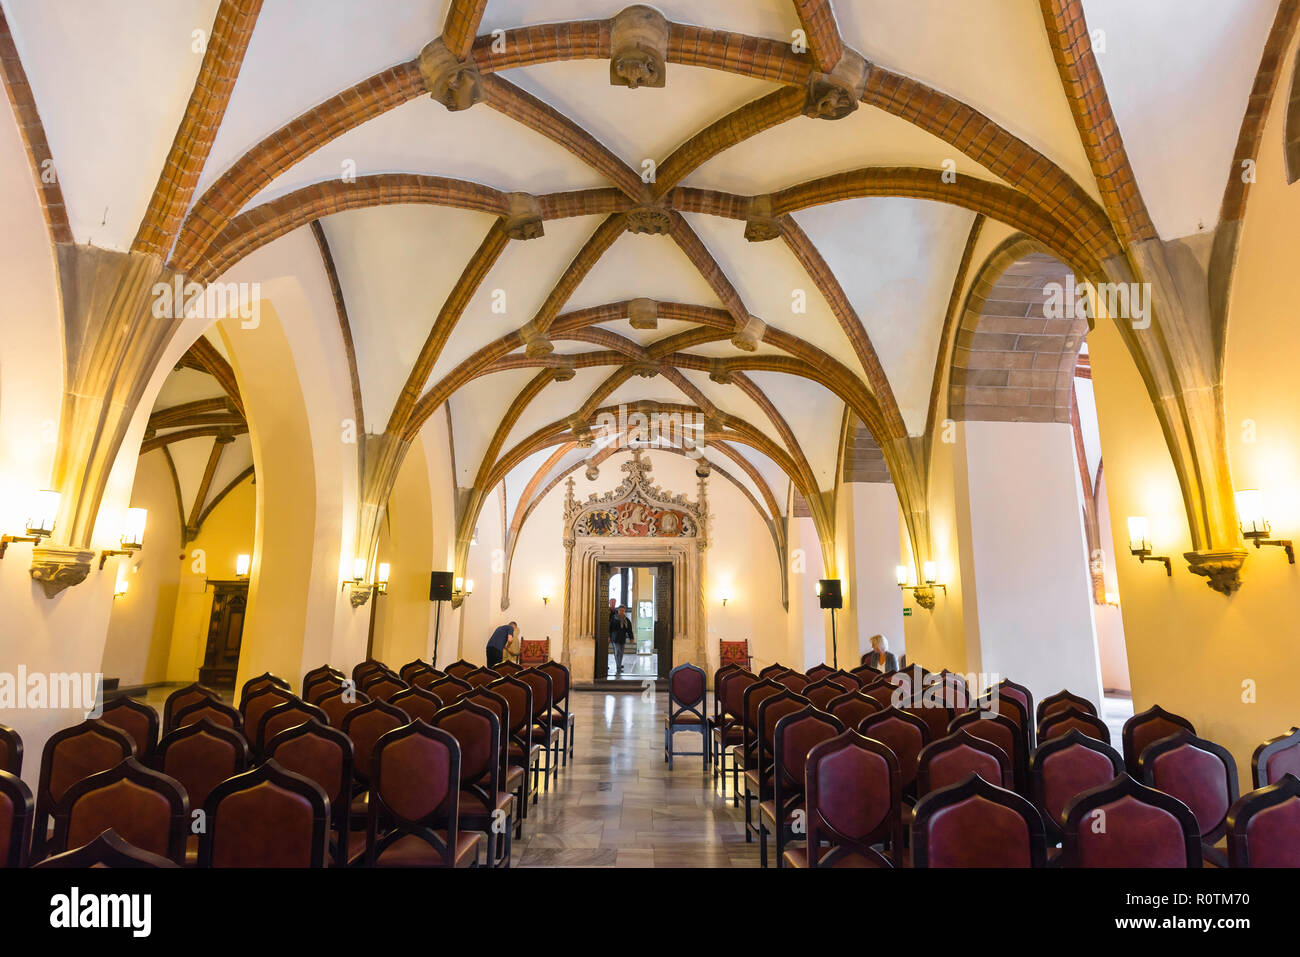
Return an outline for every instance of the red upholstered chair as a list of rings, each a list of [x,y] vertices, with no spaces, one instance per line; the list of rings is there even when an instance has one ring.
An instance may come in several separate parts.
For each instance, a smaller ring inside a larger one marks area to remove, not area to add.
[[[824,709],[831,713],[844,723],[846,727],[856,729],[863,719],[869,715],[883,710],[879,702],[860,691],[850,691],[831,700]]]
[[[1227,866],[1226,851],[1213,846],[1226,834],[1227,814],[1238,797],[1237,771],[1235,761],[1226,748],[1186,731],[1180,731],[1148,745],[1138,758],[1144,784],[1176,797],[1191,808],[1197,819],[1205,858],[1217,866]]]
[[[278,688],[287,693],[292,692],[288,681],[269,672],[263,674],[246,681],[241,690],[238,711],[245,714],[247,701],[256,693],[269,688]]]
[[[778,867],[783,867],[786,842],[792,828],[794,812],[802,807],[804,800],[806,758],[813,747],[844,732],[844,725],[830,714],[809,704],[780,718],[774,727],[773,749],[772,798],[759,804],[760,865],[767,868],[767,834],[775,835],[775,850]]]
[[[668,678],[668,712],[664,720],[664,759],[672,771],[674,755],[679,754],[686,756],[702,756],[704,770],[708,770],[710,758],[709,752],[710,722],[706,712],[707,678],[705,671],[688,662],[672,668]],[[674,734],[680,730],[701,734],[701,752],[682,752],[675,749]]]
[[[543,790],[549,792],[550,777],[558,776],[559,764],[557,752],[562,743],[562,734],[560,728],[552,722],[553,700],[553,684],[550,675],[536,668],[528,667],[517,673],[517,679],[529,685],[532,695],[533,741],[542,744],[545,760],[543,775]],[[537,785],[534,779],[532,791],[537,792]]]
[[[432,718],[444,705],[440,698],[435,694],[418,687],[413,686],[398,692],[390,698],[388,703],[401,709],[412,719],[419,718],[427,723],[431,722]]]
[[[483,687],[489,684],[501,676],[498,672],[490,668],[484,667],[480,667],[465,675],[463,680],[474,688]]]
[[[520,641],[519,663],[524,667],[537,667],[550,660],[550,638],[541,639],[524,639]]]
[[[502,788],[500,769],[501,753],[499,715],[466,696],[456,703],[440,710],[432,726],[450,734],[456,739],[461,751],[458,825],[465,831],[486,833],[486,865],[492,867],[508,867],[510,862],[513,796]],[[497,821],[502,819],[504,840],[499,842]]]
[[[341,729],[346,716],[352,711],[370,702],[370,697],[356,690],[353,685],[349,684],[344,686],[330,690],[318,699],[316,705],[327,715],[330,726]]]
[[[426,690],[435,694],[446,704],[453,703],[466,693],[474,688],[471,684],[451,674],[447,674],[428,685]]]
[[[1156,704],[1149,709],[1134,715],[1124,723],[1121,734],[1122,748],[1128,774],[1141,780],[1139,759],[1145,748],[1156,741],[1182,730],[1195,734],[1195,728],[1188,719],[1164,710]]]
[[[397,693],[411,686],[390,671],[380,671],[367,676],[360,685],[361,690],[371,698],[387,702]]]
[[[167,697],[164,704],[160,734],[165,734],[175,728],[174,718],[179,711],[201,700],[206,699],[221,701],[220,694],[215,690],[197,683],[192,683],[173,692]]]
[[[825,663],[821,663],[808,668],[805,673],[808,678],[812,681],[818,681],[835,671],[835,668],[830,665]]]
[[[56,807],[54,814],[55,829],[50,848],[53,853],[59,853],[88,843],[109,828],[140,849],[167,857],[179,865],[184,863],[189,822],[189,802],[184,789],[174,778],[146,767],[133,757],[128,757],[115,767],[84,778],[69,787]]]
[[[22,868],[27,866],[31,843],[34,812],[34,799],[29,787],[16,775],[0,768],[0,868]]]
[[[353,770],[357,791],[364,791],[370,787],[369,773],[372,752],[378,740],[383,734],[409,723],[409,717],[404,711],[383,701],[373,700],[348,712],[343,721],[341,729],[352,741],[354,756]],[[354,806],[354,812],[361,809]]]
[[[49,834],[50,817],[71,786],[89,776],[115,767],[127,758],[134,756],[135,746],[130,736],[118,728],[96,719],[89,719],[79,724],[59,731],[48,738],[43,750],[38,786],[35,796],[35,811],[31,858],[37,861],[45,856]]]
[[[777,677],[792,670],[788,667],[778,662],[774,662],[760,670],[757,675],[761,678]]]
[[[70,851],[49,857],[33,866],[37,868],[59,868],[83,870],[93,868],[177,868],[177,864],[169,858],[136,848],[120,837],[113,828],[109,828],[88,844]]]
[[[23,759],[23,745],[21,737],[17,731],[0,723],[0,771],[5,771],[16,776],[21,774]]]
[[[1195,816],[1185,804],[1170,795],[1143,786],[1122,771],[1114,780],[1082,792],[1069,802],[1062,813],[1062,864],[1066,867],[1106,868],[1198,868],[1202,866],[1198,827]]]
[[[248,769],[250,762],[249,748],[243,736],[237,731],[217,724],[207,717],[198,722],[175,729],[162,738],[155,753],[154,767],[179,782],[184,788],[192,810],[202,808],[212,790],[223,781]],[[191,834],[187,839],[185,863],[197,863],[198,838]]]
[[[487,687],[479,687],[466,694],[461,700],[479,705],[489,710],[497,717],[499,726],[498,769],[498,791],[509,792],[515,798],[512,810],[516,837],[522,837],[522,824],[527,798],[527,773],[523,768],[510,763],[510,743],[511,713],[508,699]],[[462,818],[464,815],[464,797],[462,797]],[[487,783],[481,780],[480,784],[486,789]]]
[[[1281,868],[1300,868],[1300,779],[1288,771],[1276,782],[1241,796],[1229,812],[1227,830],[1227,844],[1230,863],[1234,867]]]
[[[235,709],[217,699],[209,698],[200,698],[178,709],[173,715],[170,730],[175,730],[206,719],[217,725],[228,728],[242,734],[245,728],[242,715]]]
[[[950,733],[962,728],[966,729],[972,734],[990,741],[1007,752],[1012,761],[1015,790],[1024,792],[1027,786],[1028,774],[1028,756],[1025,746],[1025,737],[1021,729],[1004,712],[995,714],[981,710],[971,710],[956,717],[949,726]],[[1000,702],[1012,708],[1019,707],[1014,701]]]
[[[331,687],[340,687],[346,679],[344,673],[327,665],[323,665],[308,672],[303,676],[301,697],[309,703],[315,704],[317,699]]]
[[[809,683],[803,688],[802,693],[819,709],[827,711],[831,701],[853,690],[844,682],[837,677],[826,676],[823,672],[823,676]]]
[[[325,867],[327,860],[330,802],[324,790],[312,780],[284,769],[272,758],[255,768],[222,782],[211,792],[205,805],[207,828],[200,841],[199,866],[225,868],[288,868]]]
[[[861,677],[841,668],[832,672],[827,676],[836,681],[845,685],[848,691],[853,691],[859,690],[864,686],[865,682]]]
[[[499,675],[515,675],[525,667],[517,662],[503,660],[496,665],[494,669]]]
[[[1300,728],[1292,728],[1289,733],[1272,738],[1257,747],[1252,757],[1252,771],[1255,789],[1279,782],[1285,774],[1290,773],[1300,778]]]
[[[788,689],[796,693],[802,694],[803,690],[811,681],[808,677],[795,671],[791,670],[773,676],[776,680]]]
[[[417,672],[409,681],[412,686],[427,690],[435,683],[446,676],[444,672],[430,668],[429,670]]]
[[[449,665],[445,670],[446,674],[462,679],[469,673],[475,670],[478,666],[462,659],[460,659]]]
[[[385,664],[375,659],[367,658],[353,667],[351,674],[353,682],[359,687],[365,678],[377,672],[389,670]]]
[[[1031,736],[1027,742],[1027,747],[1031,750],[1035,743],[1032,737],[1033,727],[1033,722],[1036,712],[1033,696],[1027,687],[1016,683],[1008,678],[1004,678],[996,687],[998,693],[1001,698],[1015,700],[1023,710],[1024,720],[1023,726]]]
[[[975,702],[976,711],[989,712],[1007,718],[1014,725],[1021,739],[1020,752],[1027,762],[1027,755],[1034,749],[1034,731],[1031,721],[1031,711],[1027,710],[1019,693],[1005,688],[1005,680],[1002,684],[990,689]]]
[[[1063,734],[1042,741],[1031,758],[1028,771],[1028,795],[1043,814],[1049,837],[1058,841],[1061,836],[1061,823],[1066,807],[1081,793],[1109,783],[1124,771],[1123,757],[1106,743],[1073,727]]]
[[[883,677],[862,688],[862,693],[876,701],[881,710],[894,706],[895,702],[898,698],[898,687]]]
[[[752,658],[750,654],[747,639],[732,641],[719,639],[719,659],[720,665],[735,664],[744,670],[749,671],[752,666]]]
[[[558,661],[549,660],[539,666],[539,670],[551,677],[552,683],[552,722],[560,727],[563,733],[562,754],[562,765],[567,767],[568,759],[573,755],[575,718],[570,706],[571,677],[569,669]],[[517,672],[503,672],[498,666],[497,673],[504,674]]]
[[[250,693],[244,700],[240,710],[243,719],[245,736],[250,739],[250,744],[254,743],[255,737],[262,718],[269,710],[281,704],[300,700],[290,691],[275,684],[268,684],[260,687]]]
[[[913,812],[911,827],[912,863],[915,868],[1019,868],[1046,867],[1047,860],[1043,821],[1037,809],[1020,795],[987,782],[980,775],[972,773],[960,783],[929,793],[918,802]]]
[[[119,728],[131,736],[136,746],[136,756],[145,763],[150,761],[158,741],[160,721],[157,712],[150,706],[127,695],[121,695],[103,704],[101,720]]]
[[[1051,712],[1040,724],[1037,731],[1037,740],[1041,743],[1074,730],[1109,745],[1111,741],[1109,728],[1104,722],[1094,715],[1072,706]]]
[[[884,677],[884,673],[880,670],[863,663],[848,672],[858,678],[861,685],[865,687]]]
[[[772,798],[772,781],[774,762],[774,744],[775,726],[781,718],[810,704],[806,698],[787,688],[780,686],[778,693],[763,697],[755,709],[752,741],[754,745],[752,761],[748,760],[744,775],[745,795],[746,838],[749,843],[760,830],[754,805]]]
[[[948,735],[948,727],[954,717],[954,713],[942,703],[942,699],[937,689],[935,693],[930,697],[914,694],[910,706],[900,709],[926,723],[929,732],[929,741],[936,741]]]
[[[372,775],[374,790],[367,821],[367,836],[364,860],[369,867],[464,867],[477,865],[486,838],[481,832],[459,830],[459,809],[461,773],[461,750],[456,738],[446,731],[418,720],[386,734],[377,744],[373,756]],[[388,829],[381,834],[378,827],[382,815]]]
[[[1035,714],[1035,724],[1041,727],[1045,718],[1055,713],[1072,707],[1085,713],[1097,716],[1097,711],[1092,702],[1087,699],[1064,690],[1043,699],[1038,703]]]
[[[733,806],[738,806],[741,792],[741,776],[757,764],[757,710],[763,700],[787,690],[772,678],[762,678],[745,684],[740,690],[742,740],[740,745],[732,748],[733,797]],[[747,830],[747,841],[751,839]]]
[[[943,690],[943,698],[945,705],[951,709],[955,715],[963,713],[971,707],[974,697],[971,693],[964,677],[960,674],[944,669],[938,673]]]
[[[875,847],[885,842],[895,855],[902,847],[901,796],[897,759],[892,750],[879,741],[867,738],[850,729],[813,747],[805,760],[805,797],[807,836],[805,847],[784,850],[785,867],[894,867],[894,861]]]
[[[330,799],[330,827],[334,834],[331,857],[335,866],[345,866],[350,857],[350,838],[359,833],[350,831],[350,808],[353,779],[353,743],[346,734],[312,717],[306,721],[283,730],[268,739],[265,750],[267,759],[273,760],[285,770],[315,782]]]
[[[933,791],[959,783],[972,773],[976,773],[991,783],[1008,788],[1013,785],[1014,773],[1010,756],[994,743],[975,736],[964,728],[928,744],[918,755],[916,792],[918,796],[923,796]]]
[[[716,708],[711,729],[711,734],[714,752],[713,759],[714,788],[721,781],[725,796],[728,756],[732,758],[730,771],[733,779],[733,806],[739,806],[739,795],[737,789],[739,770],[734,759],[733,748],[743,745],[744,734],[743,725],[743,698],[745,689],[759,681],[757,676],[743,669],[725,670],[730,665],[718,670],[718,676],[715,680],[715,702]]]
[[[929,726],[914,715],[891,706],[862,719],[857,728],[860,734],[880,741],[890,747],[897,757],[900,771],[900,787],[905,797],[915,793],[915,783],[920,753],[929,742]]]
[[[508,708],[509,722],[505,730],[507,762],[507,786],[516,779],[512,776],[517,772],[522,772],[523,781],[519,782],[521,803],[518,812],[520,831],[528,813],[528,796],[532,793],[532,803],[537,803],[536,785],[530,785],[530,775],[534,782],[537,775],[532,771],[541,761],[541,745],[533,743],[533,724],[531,717],[533,712],[532,693],[530,685],[510,675],[504,675],[486,688],[505,701]]]
[[[398,672],[399,677],[408,684],[411,683],[414,676],[421,673],[433,670],[432,666],[420,659],[417,658],[401,666]]]
[[[320,708],[309,704],[296,697],[270,709],[263,714],[252,742],[254,753],[258,755],[264,755],[266,743],[278,733],[313,718],[324,724],[329,724],[328,714]]]

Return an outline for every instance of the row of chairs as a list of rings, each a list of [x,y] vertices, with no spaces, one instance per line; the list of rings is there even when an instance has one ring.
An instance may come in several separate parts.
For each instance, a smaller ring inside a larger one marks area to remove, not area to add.
[[[441,673],[425,662],[410,662],[396,674],[378,661],[358,664],[350,681],[332,667],[316,668],[304,677],[300,697],[278,676],[266,674],[244,683],[238,710],[222,702],[216,691],[192,684],[169,695],[161,716],[141,702],[121,697],[106,705],[102,717],[59,732],[46,743],[36,798],[21,780],[22,744],[16,733],[0,726],[0,861],[12,867],[75,854],[118,854],[121,841],[174,862],[214,866],[338,865],[453,866],[478,863],[509,866],[512,834],[520,835],[530,796],[536,804],[538,776],[559,773],[550,758],[562,745],[565,764],[573,746],[567,670],[552,661],[540,668],[501,666],[494,672],[460,661]],[[201,810],[199,833],[191,833],[190,809]]]
[[[1163,792],[1191,813],[1202,855],[1213,863],[1226,865],[1231,848],[1222,846],[1237,793],[1235,762],[1221,746],[1197,737],[1189,720],[1155,707],[1132,718],[1123,726],[1123,756],[1110,747],[1110,732],[1089,701],[1065,690],[1035,705],[1028,689],[1008,680],[971,701],[958,674],[914,668],[886,675],[862,667],[846,673],[822,664],[802,675],[776,664],[754,676],[732,663],[716,672],[714,714],[705,718],[701,675],[684,672],[682,680],[670,683],[670,709],[666,728],[699,730],[713,739],[714,777],[726,784],[725,756],[732,754],[733,802],[739,803],[738,775],[744,773],[747,840],[759,837],[761,861],[766,864],[766,835],[776,833],[781,864],[787,811],[776,793],[779,779],[802,800],[804,791],[776,772],[780,722],[788,715],[810,708],[839,728],[879,741],[896,757],[899,790],[898,823],[901,831],[917,821],[922,798],[958,785],[972,772],[1034,808],[1052,845],[1065,840],[1064,816],[1080,793],[1124,780]],[[1287,773],[1300,774],[1300,732],[1294,731],[1259,746],[1254,759],[1257,792],[1283,782]],[[809,753],[803,742],[796,749],[801,757]]]

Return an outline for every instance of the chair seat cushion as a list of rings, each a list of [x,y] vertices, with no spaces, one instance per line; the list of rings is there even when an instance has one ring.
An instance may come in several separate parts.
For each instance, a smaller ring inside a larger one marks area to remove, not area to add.
[[[774,825],[776,820],[776,809],[774,800],[766,800],[759,803],[760,819],[772,822]],[[794,812],[802,808],[802,803],[790,806],[785,817],[785,823],[788,825],[792,823],[794,819]]]
[[[515,744],[511,744],[508,749],[508,759],[512,762],[524,762],[523,748]],[[543,749],[542,745],[534,743],[530,750],[530,757],[534,759],[541,755]]]
[[[460,794],[460,815],[462,819],[491,817],[493,811],[500,810],[508,812],[512,809],[514,797],[510,791],[497,791],[495,803],[491,809],[485,808],[483,799],[473,792],[462,790]]]
[[[725,745],[738,744],[743,741],[743,729],[739,725],[721,726],[713,723],[711,731],[714,739],[720,741]]]
[[[516,766],[509,767],[502,782],[503,788],[509,791],[514,791],[520,787],[527,779],[527,773],[522,767]]]

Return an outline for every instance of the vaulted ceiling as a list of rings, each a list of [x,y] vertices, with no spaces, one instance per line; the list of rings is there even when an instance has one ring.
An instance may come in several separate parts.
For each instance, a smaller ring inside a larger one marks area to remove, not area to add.
[[[510,512],[589,455],[568,420],[627,402],[704,411],[709,418],[710,457],[773,519],[788,508],[790,479],[806,499],[833,486],[846,434],[864,425],[877,442],[923,434],[935,414],[956,310],[981,254],[1020,230],[1075,267],[1114,255],[1128,230],[1171,238],[1214,226],[1225,171],[1278,0],[988,0],[664,0],[654,6],[669,21],[664,86],[633,89],[610,82],[618,0],[264,0],[2,1],[54,157],[74,239],[112,249],[155,248],[181,270],[207,280],[291,230],[312,229],[354,351],[358,405],[367,431],[412,434],[447,404],[460,487],[505,479]],[[1081,11],[1140,192],[1123,224],[1113,224],[1104,194],[1117,180],[1090,155],[1056,55],[1072,35],[1052,33]],[[480,103],[455,111],[427,95],[420,52],[439,35],[455,60],[477,66]],[[197,79],[221,123],[191,150],[198,164],[179,171],[181,208],[160,204],[156,185],[192,112]],[[835,120],[810,115],[809,83],[857,52],[868,66],[850,113]],[[158,408],[230,394],[170,385]],[[544,235],[507,234],[518,210],[510,193],[526,193],[525,220]],[[630,302],[654,303],[655,328],[632,327]],[[319,276],[321,259],[303,263],[303,276]]]

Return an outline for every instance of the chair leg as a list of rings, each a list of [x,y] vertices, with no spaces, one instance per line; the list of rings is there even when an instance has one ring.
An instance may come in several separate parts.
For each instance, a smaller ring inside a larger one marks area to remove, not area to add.
[[[751,794],[747,783],[745,793],[744,807],[745,813],[745,829],[746,843],[753,843],[753,825],[751,811]]]
[[[761,813],[760,813],[758,825],[760,849],[760,867],[764,868],[768,868],[767,841],[767,830],[763,823]]]

